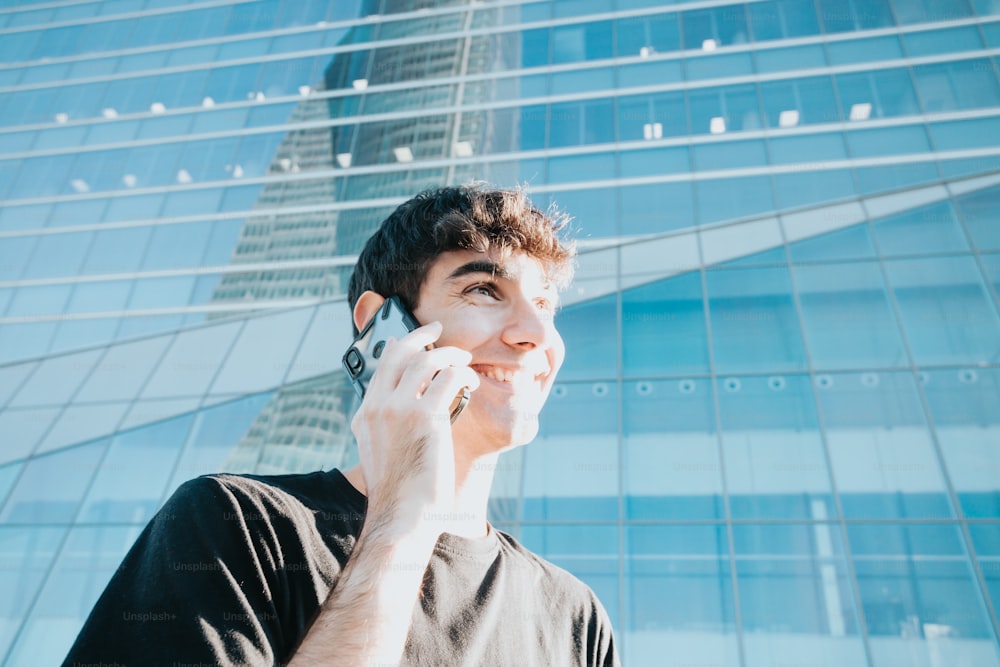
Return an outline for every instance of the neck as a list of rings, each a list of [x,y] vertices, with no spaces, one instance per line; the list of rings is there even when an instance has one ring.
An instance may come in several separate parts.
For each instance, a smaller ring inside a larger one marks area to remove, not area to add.
[[[464,457],[456,450],[455,463],[455,503],[452,515],[447,522],[447,532],[464,537],[473,538],[484,537],[487,533],[487,510],[490,491],[497,464],[498,453],[491,453],[476,458]],[[367,495],[367,489],[361,467],[358,465],[344,471],[345,478],[361,493]]]

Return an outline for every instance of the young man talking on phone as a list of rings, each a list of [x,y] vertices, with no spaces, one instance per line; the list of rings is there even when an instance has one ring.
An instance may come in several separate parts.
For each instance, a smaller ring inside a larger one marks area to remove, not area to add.
[[[537,435],[537,419],[565,355],[553,318],[559,291],[571,274],[572,250],[559,239],[560,224],[533,207],[522,193],[462,186],[421,193],[391,214],[365,246],[350,283],[349,299],[355,328],[360,331],[392,294],[424,325],[386,344],[352,425],[359,449],[359,465],[349,470],[272,477],[215,475],[195,479],[181,487],[142,534],[96,606],[64,665],[101,661],[123,665],[171,664],[394,665],[618,665],[618,658],[607,615],[590,589],[567,573],[539,558],[486,522],[488,498],[498,453],[529,442]],[[453,424],[449,411],[465,387],[472,397]],[[165,618],[145,623],[126,623],[129,613],[135,618]]]

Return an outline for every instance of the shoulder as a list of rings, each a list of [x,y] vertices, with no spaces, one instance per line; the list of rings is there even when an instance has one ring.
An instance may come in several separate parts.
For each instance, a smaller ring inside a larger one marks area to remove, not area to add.
[[[512,536],[502,531],[497,531],[501,552],[513,563],[533,571],[545,593],[559,597],[563,602],[573,601],[584,607],[600,607],[600,603],[590,587],[570,572],[554,564],[528,549]]]
[[[507,558],[534,573],[534,596],[547,611],[546,616],[553,620],[561,618],[570,625],[577,645],[586,652],[587,664],[618,667],[619,661],[616,651],[611,620],[606,610],[593,590],[576,576],[527,549],[512,536],[497,530],[501,546],[501,551]]]

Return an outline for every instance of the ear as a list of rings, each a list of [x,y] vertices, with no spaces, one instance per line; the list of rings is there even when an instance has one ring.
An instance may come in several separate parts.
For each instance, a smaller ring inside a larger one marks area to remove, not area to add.
[[[368,290],[361,294],[356,303],[353,312],[354,324],[360,332],[368,322],[376,313],[385,301],[384,297],[375,292]]]

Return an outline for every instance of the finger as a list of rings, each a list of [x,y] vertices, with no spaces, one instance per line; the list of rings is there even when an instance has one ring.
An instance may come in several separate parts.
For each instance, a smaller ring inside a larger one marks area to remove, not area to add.
[[[421,396],[439,372],[450,367],[467,367],[473,358],[469,352],[453,346],[447,346],[422,352],[412,357],[410,363],[401,376],[397,385],[400,396],[417,398]]]
[[[433,322],[427,325],[415,329],[401,339],[391,337],[387,339],[375,373],[370,381],[368,391],[390,391],[398,385],[401,376],[409,364],[409,359],[436,341],[441,336],[442,328],[440,322]]]
[[[464,388],[474,391],[479,387],[480,381],[479,375],[468,366],[453,366],[441,370],[428,386],[421,400],[427,403],[429,409],[447,414],[456,395]]]

